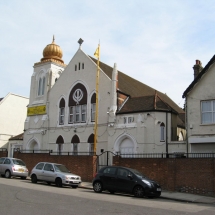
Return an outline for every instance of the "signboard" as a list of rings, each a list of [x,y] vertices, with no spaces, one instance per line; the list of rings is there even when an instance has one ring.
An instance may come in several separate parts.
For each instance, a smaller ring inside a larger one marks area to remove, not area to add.
[[[39,115],[46,114],[46,105],[42,105],[44,106],[39,106],[29,107],[27,110],[27,116]]]

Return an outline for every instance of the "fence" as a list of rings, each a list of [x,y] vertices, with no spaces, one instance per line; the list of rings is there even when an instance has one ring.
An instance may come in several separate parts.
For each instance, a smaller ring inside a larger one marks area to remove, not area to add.
[[[97,154],[93,152],[71,152],[67,151],[69,152],[64,151],[58,152],[60,151],[46,150],[22,150],[18,148],[14,151],[16,151],[20,153],[39,153],[43,154],[43,153],[51,155],[66,155],[71,156],[69,155],[78,156],[84,155],[87,156],[94,156]]]

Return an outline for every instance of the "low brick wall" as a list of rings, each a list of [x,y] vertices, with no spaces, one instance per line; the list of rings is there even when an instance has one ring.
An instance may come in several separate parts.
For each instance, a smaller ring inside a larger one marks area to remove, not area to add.
[[[96,156],[77,156],[57,155],[50,155],[47,153],[25,153],[15,152],[13,156],[22,160],[26,163],[28,170],[29,168],[29,173],[30,173],[34,166],[39,162],[50,162],[63,164],[73,173],[81,176],[83,182],[84,181],[91,182],[93,177],[93,173],[94,175],[96,171]]]
[[[118,166],[123,166],[136,169],[145,174],[145,175],[161,184],[161,185],[164,190],[184,192],[204,195],[211,196],[215,196],[215,159],[207,158],[187,158],[175,159],[167,158],[162,159],[150,158],[122,158],[119,156],[113,156],[113,165]]]
[[[8,151],[0,151],[0,157],[7,157],[8,155]]]

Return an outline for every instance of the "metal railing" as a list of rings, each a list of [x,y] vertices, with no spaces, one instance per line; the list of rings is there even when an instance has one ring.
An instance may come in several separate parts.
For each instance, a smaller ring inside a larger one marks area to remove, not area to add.
[[[131,153],[133,154],[125,153],[118,153],[117,155],[123,158],[215,158],[215,153]]]
[[[34,153],[32,154],[41,153],[53,155],[64,155],[64,156],[66,155],[71,156],[69,155],[78,156],[82,156],[84,155],[93,156],[97,154],[93,152],[71,152],[61,151],[45,150],[26,150],[19,149],[15,150],[18,151],[20,153]]]
[[[171,153],[118,153],[120,152],[116,153],[117,154],[112,153],[112,156],[119,156],[123,158],[215,158],[215,154],[214,152],[208,153],[185,153],[181,152]],[[82,155],[89,156],[94,156],[97,154],[94,152],[74,152],[64,151],[58,152],[60,151],[46,150],[27,150],[17,149],[16,151],[20,152],[21,153],[47,153],[51,155],[55,155],[80,156],[84,156]],[[7,151],[7,149],[2,148],[0,151]],[[107,153],[107,150],[105,153],[104,151],[101,155]],[[99,156],[101,156],[100,155],[96,155]]]

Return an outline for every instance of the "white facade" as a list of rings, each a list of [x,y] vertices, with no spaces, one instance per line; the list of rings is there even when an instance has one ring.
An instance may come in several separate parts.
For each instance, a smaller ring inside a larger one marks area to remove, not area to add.
[[[23,133],[24,127],[24,122],[26,118],[27,112],[27,106],[29,103],[29,99],[25,97],[17,95],[10,93],[8,93],[0,102],[0,148],[8,148],[8,140],[12,137],[21,133]]]
[[[94,119],[94,111],[95,103],[94,99],[96,84],[96,70],[97,66],[94,60],[86,54],[79,48],[68,65],[66,66],[59,62],[47,61],[34,64],[34,70],[31,81],[31,87],[29,107],[46,106],[46,113],[40,114],[36,114],[28,116],[25,122],[24,143],[24,148],[28,150],[51,150],[61,152],[72,152],[80,154],[93,151]],[[115,65],[109,76],[107,71],[103,71],[101,65],[99,84],[99,100],[98,123],[98,132],[96,154],[100,154],[103,151],[110,151],[114,153],[159,153],[186,152],[186,146],[184,141],[171,141],[171,128],[174,120],[177,114],[171,111],[162,111],[152,110],[140,112],[120,113],[117,95],[117,91],[118,73]],[[44,94],[39,96],[39,84],[38,82],[40,77],[45,77]],[[121,105],[121,108],[129,98],[128,96]],[[183,127],[180,131],[184,132]],[[176,121],[175,128],[177,129]]]
[[[215,152],[215,87],[214,83],[215,77],[215,65],[211,60],[206,67],[201,71],[191,84],[189,88],[185,91],[184,96],[186,99],[186,112],[188,144],[188,152]]]

